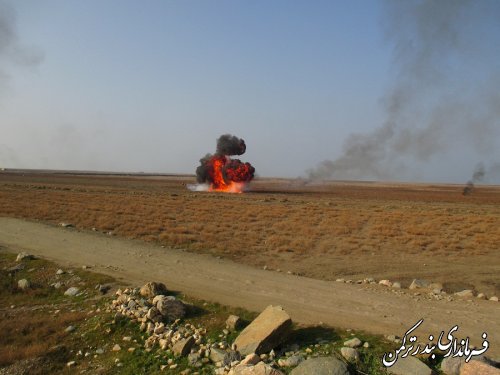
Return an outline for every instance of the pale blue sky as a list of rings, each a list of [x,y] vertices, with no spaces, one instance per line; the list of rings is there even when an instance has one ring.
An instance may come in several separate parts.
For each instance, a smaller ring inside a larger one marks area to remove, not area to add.
[[[246,140],[247,152],[239,158],[253,163],[259,175],[296,177],[325,159],[334,160],[342,155],[344,143],[352,132],[371,133],[388,119],[385,104],[400,73],[395,66],[394,43],[384,34],[388,5],[382,1],[144,1],[0,0],[0,11],[11,8],[16,18],[8,24],[17,32],[16,49],[36,62],[19,62],[11,48],[0,49],[0,72],[7,76],[0,88],[0,167],[52,168],[187,173],[194,173],[199,158],[215,150],[215,140],[221,134],[232,133]],[[482,161],[487,165],[500,161],[498,121],[493,119],[490,125],[489,146],[468,145],[467,136],[424,162],[402,153],[404,166],[389,177],[397,179],[421,179],[429,181],[461,181],[469,178],[476,163]],[[484,51],[490,51],[483,57],[481,48],[474,59],[453,62],[460,74],[477,57],[479,69],[497,70],[499,53],[488,48],[500,41],[496,20],[490,20],[492,33],[485,35]],[[368,175],[355,178],[375,178]]]

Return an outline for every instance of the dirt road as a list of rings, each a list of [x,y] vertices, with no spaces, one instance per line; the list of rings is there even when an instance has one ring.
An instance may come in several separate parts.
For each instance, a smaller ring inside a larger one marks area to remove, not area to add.
[[[430,300],[408,293],[398,295],[383,286],[347,284],[317,280],[254,268],[222,259],[165,248],[141,242],[107,236],[99,233],[81,231],[11,218],[0,218],[0,245],[7,251],[26,251],[67,266],[90,265],[93,270],[113,276],[130,284],[137,285],[151,280],[164,282],[169,289],[180,291],[193,297],[258,311],[270,304],[281,304],[296,322],[316,324],[320,322],[336,327],[362,330],[372,333],[402,335],[420,319],[424,318],[424,322],[415,333],[424,344],[429,333],[437,337],[442,330],[447,333],[457,323],[460,329],[454,335],[458,339],[470,336],[472,344],[482,345],[481,333],[487,332],[490,346],[487,355],[500,358],[500,303],[475,299],[450,301],[442,300]]]

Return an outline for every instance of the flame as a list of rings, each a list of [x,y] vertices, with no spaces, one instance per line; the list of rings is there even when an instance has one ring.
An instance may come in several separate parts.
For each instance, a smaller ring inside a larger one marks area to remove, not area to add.
[[[211,183],[210,184],[209,191],[214,192],[241,193],[244,191],[246,183],[253,178],[254,168],[248,163],[243,163],[237,159],[232,160],[229,156],[223,155],[224,156],[216,155],[208,160],[207,165]]]
[[[236,193],[241,193],[243,192],[245,187],[245,183],[240,183],[232,182],[223,187],[216,187],[212,185],[210,186],[208,191],[211,192],[215,192]]]

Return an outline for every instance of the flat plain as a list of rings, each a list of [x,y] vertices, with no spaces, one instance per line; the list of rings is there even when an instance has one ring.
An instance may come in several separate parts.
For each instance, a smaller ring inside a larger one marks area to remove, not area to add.
[[[302,180],[272,179],[256,179],[247,193],[239,194],[192,192],[187,189],[187,184],[194,183],[194,176],[105,175],[97,174],[43,173],[32,171],[2,171],[0,175],[0,216],[14,217],[51,223],[70,223],[79,229],[103,232],[116,236],[141,240],[231,259],[237,262],[284,273],[288,272],[317,279],[332,280],[340,278],[355,280],[371,277],[399,281],[406,287],[415,277],[443,283],[448,293],[470,288],[491,296],[500,294],[500,186],[479,186],[469,195],[462,195],[464,185],[349,182],[308,183]]]

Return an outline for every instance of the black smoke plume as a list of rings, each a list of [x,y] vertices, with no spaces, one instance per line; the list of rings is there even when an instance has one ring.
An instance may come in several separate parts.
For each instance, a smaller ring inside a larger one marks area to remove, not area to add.
[[[351,179],[391,179],[401,176],[415,176],[419,164],[424,168],[432,162],[432,158],[460,149],[462,155],[473,152],[487,156],[499,148],[500,130],[500,71],[494,61],[499,42],[494,36],[500,33],[500,1],[490,0],[479,1],[467,0],[399,0],[385,2],[386,8],[384,23],[387,39],[393,46],[394,67],[393,71],[394,83],[383,101],[386,109],[386,120],[372,132],[361,134],[352,134],[345,142],[341,156],[334,160],[327,160],[307,171],[310,179],[317,180],[334,178]]]
[[[481,163],[479,163],[475,168],[472,177],[467,183],[463,190],[463,195],[469,195],[474,191],[475,185],[476,183],[481,182],[482,182],[485,177],[486,173],[485,166]]]
[[[246,145],[243,139],[239,139],[238,137],[228,134],[220,136],[217,142],[216,154],[221,155],[242,155],[246,150]]]

